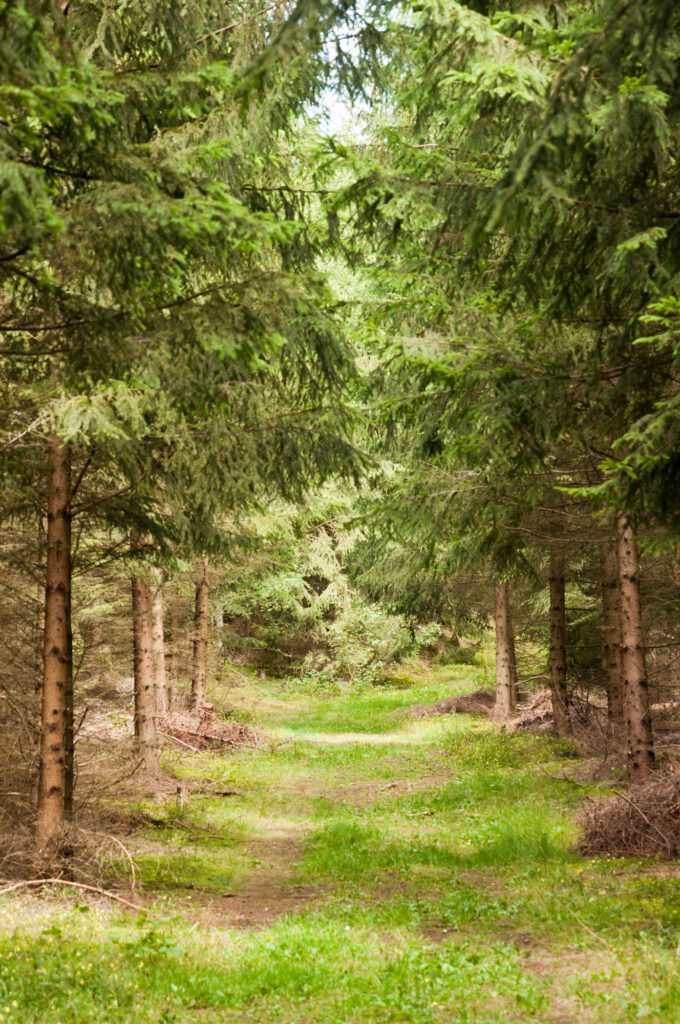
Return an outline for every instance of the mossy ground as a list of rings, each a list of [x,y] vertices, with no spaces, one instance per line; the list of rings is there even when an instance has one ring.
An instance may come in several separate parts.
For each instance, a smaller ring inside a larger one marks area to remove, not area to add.
[[[407,707],[480,686],[481,670],[459,666],[433,671],[413,667],[387,687],[333,694],[299,693],[293,684],[253,682],[229,690],[225,701],[267,737],[262,747],[229,753],[166,754],[166,768],[178,775],[235,789],[233,796],[194,795],[181,817],[170,803],[153,805],[153,812],[168,825],[136,839],[149,914],[77,905],[62,895],[5,897],[0,904],[0,1020],[20,1024],[253,1021],[310,1024],[569,1022],[680,1021],[680,869],[663,863],[582,858],[575,851],[577,806],[598,788],[568,782],[577,764],[567,746],[539,737],[498,735],[489,724],[461,716],[432,719],[409,719]]]

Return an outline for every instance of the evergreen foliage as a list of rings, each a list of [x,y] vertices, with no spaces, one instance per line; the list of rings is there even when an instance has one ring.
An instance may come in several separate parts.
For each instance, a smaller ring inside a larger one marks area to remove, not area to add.
[[[225,625],[222,642],[232,658],[267,672],[310,679],[325,683],[367,683],[380,679],[381,673],[391,662],[418,651],[424,643],[439,635],[438,627],[412,632],[397,607],[392,614],[364,600],[353,585],[350,571],[358,536],[352,527],[353,503],[335,488],[328,488],[310,500],[303,511],[281,506],[252,525],[255,531],[243,556],[235,559],[225,578],[218,599]]]
[[[515,714],[517,698],[513,628],[520,641],[520,673],[549,679],[555,729],[573,732],[577,686],[608,707],[607,740],[627,743],[631,776],[646,777],[653,765],[652,708],[678,700],[672,669],[677,638],[680,457],[680,278],[678,145],[680,98],[680,13],[672,0],[598,0],[594,3],[310,0],[218,6],[195,0],[176,6],[7,0],[0,8],[0,520],[12,643],[1,683],[23,713],[34,749],[35,682],[43,676],[42,766],[52,750],[56,777],[72,756],[74,659],[105,647],[107,679],[131,630],[121,597],[133,576],[136,726],[142,701],[153,747],[164,704],[165,654],[178,693],[192,674],[191,713],[204,712],[206,683],[229,661],[332,687],[380,683],[390,662],[496,624],[497,716]],[[323,109],[329,102],[353,105],[355,132],[323,138]]]
[[[205,544],[217,510],[247,505],[261,480],[290,498],[300,494],[305,481],[356,461],[343,436],[348,421],[340,406],[327,403],[351,370],[323,283],[309,265],[310,252],[301,211],[272,196],[294,170],[290,146],[272,123],[273,94],[245,120],[234,92],[237,75],[266,44],[272,26],[266,15],[233,9],[233,25],[217,25],[215,9],[198,3],[161,18],[153,5],[115,11],[94,5],[61,16],[48,5],[9,5],[5,26],[6,47],[20,24],[26,36],[23,61],[6,65],[5,172],[14,189],[5,192],[3,286],[4,377],[18,388],[8,434],[17,428],[24,448],[53,428],[85,454],[88,472],[114,478],[112,491],[125,497],[106,504],[115,525],[131,515],[144,529],[169,529],[176,541],[197,530]],[[31,388],[22,380],[25,365],[30,364]]]

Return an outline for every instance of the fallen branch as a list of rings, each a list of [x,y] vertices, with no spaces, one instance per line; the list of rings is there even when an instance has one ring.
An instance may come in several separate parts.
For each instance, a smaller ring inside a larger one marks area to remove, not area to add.
[[[200,789],[191,791],[192,795],[202,795],[214,797],[219,797],[242,796],[241,792],[234,790],[214,790]]]
[[[581,788],[586,788],[584,783],[582,783],[564,774],[560,775],[554,775],[550,773],[544,768],[541,765],[540,770],[545,776],[554,781],[566,782]]]
[[[651,821],[638,805],[631,800],[627,795],[619,790],[613,790],[613,792],[631,806],[643,819],[649,827],[654,829],[661,838],[668,852],[672,853],[672,844],[669,840],[668,836],[661,831],[656,824]]]
[[[48,885],[58,885],[75,888],[92,892],[118,902],[126,906],[141,912],[148,913],[147,908],[131,902],[122,897],[103,889],[86,884],[55,878],[50,878],[46,879],[41,879],[27,880],[12,884],[4,888],[0,889],[0,896],[4,895],[24,887],[40,887]]]
[[[660,853],[670,858],[680,852],[680,772],[671,766],[664,774],[660,772],[651,780],[631,787],[628,791],[612,790],[613,795],[589,804],[582,814],[583,834],[579,845],[582,853],[590,855],[604,852],[627,856],[646,856]]]
[[[675,700],[652,704],[649,710],[653,713],[661,713],[674,710],[680,707],[680,701]]]
[[[258,742],[256,734],[248,725],[231,720],[222,720],[213,715],[208,709],[204,709],[199,719],[189,712],[168,714],[159,724],[163,728],[158,730],[162,735],[173,739],[193,752],[199,753],[207,749],[213,750],[226,747],[257,746]]]
[[[136,890],[137,882],[137,871],[135,863],[130,853],[121,840],[115,836],[108,833],[96,831],[91,831],[80,828],[79,831],[86,836],[92,834],[100,836],[114,843],[122,850],[130,866],[131,874],[131,888],[133,892]]]
[[[191,745],[178,737],[166,732],[160,731],[159,729],[159,735],[169,738],[174,740],[184,747],[196,753],[201,753],[200,749]]]

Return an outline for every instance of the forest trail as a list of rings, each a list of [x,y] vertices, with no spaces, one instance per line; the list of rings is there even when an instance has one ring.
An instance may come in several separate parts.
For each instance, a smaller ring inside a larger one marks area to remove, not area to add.
[[[307,839],[313,831],[311,825],[275,817],[260,822],[262,834],[249,840],[247,848],[255,866],[245,882],[235,891],[222,894],[220,901],[208,901],[209,914],[200,917],[212,923],[242,928],[261,927],[272,923],[279,916],[299,910],[323,896],[324,886],[303,884],[297,879],[296,870],[303,857]],[[300,801],[301,795],[310,806],[318,801],[325,802],[341,814],[366,805],[387,793],[394,796],[431,785],[431,776],[428,772],[421,778],[396,780],[381,786],[364,777],[359,769],[344,774],[342,786],[323,773],[316,784],[313,775],[302,788],[298,779],[287,788],[282,787],[278,795],[282,803]],[[373,732],[311,732],[280,729],[269,731],[260,724],[260,736],[279,750],[288,743],[294,743],[299,754],[301,746],[409,747],[427,741],[427,736],[403,730],[387,733]]]
[[[255,868],[245,883],[234,891],[225,891],[217,900],[210,898],[206,903],[204,911],[196,915],[196,920],[202,923],[240,928],[262,927],[270,924],[282,915],[300,910],[316,895],[316,888],[295,883],[292,877],[294,866],[301,857],[307,830],[301,828],[283,827],[274,825],[261,836],[250,841],[247,848]]]
[[[680,962],[676,954],[680,915],[677,865],[583,859],[574,851],[576,811],[584,795],[601,791],[601,785],[577,787],[561,780],[580,767],[569,748],[543,737],[499,735],[488,722],[461,715],[413,719],[408,707],[485,685],[484,670],[461,667],[433,671],[414,667],[411,686],[300,694],[292,683],[247,682],[227,692],[226,704],[259,733],[260,744],[225,752],[167,752],[164,766],[195,788],[180,816],[172,800],[153,804],[153,814],[167,820],[167,828],[138,833],[133,842],[150,914],[138,918],[104,905],[83,916],[66,895],[31,905],[27,926],[0,938],[0,993],[12,993],[2,1024],[126,1023],[133,1018],[161,1024],[453,1024],[507,1024],[526,1021],[583,1024],[680,1021]]]
[[[258,811],[256,821],[244,807],[251,831],[244,852],[252,859],[244,876],[229,893],[188,915],[219,930],[233,928],[269,937],[273,931],[288,934],[321,923],[330,930],[340,958],[343,938],[370,935],[377,964],[389,963],[394,947],[436,948],[443,959],[454,950],[466,997],[457,1019],[483,1022],[537,1019],[549,1022],[630,1020],[635,999],[621,1011],[612,1009],[615,990],[635,992],[636,984],[626,967],[627,943],[644,918],[651,899],[680,878],[662,879],[658,869],[619,862],[613,872],[607,862],[583,861],[572,851],[579,789],[543,773],[569,778],[569,763],[558,743],[532,736],[500,737],[488,722],[463,715],[413,719],[407,712],[412,704],[474,688],[477,672],[461,668],[431,673],[407,689],[303,696],[274,684],[232,691],[230,703],[251,719],[263,742],[258,750],[230,755],[229,776],[241,776]],[[417,999],[418,1020],[446,1020],[447,998]],[[656,903],[659,929],[680,914]],[[445,984],[434,976],[418,982],[436,995]],[[337,1018],[312,1015],[303,1019],[320,1022]],[[385,1019],[414,1020],[408,1012]],[[356,1019],[345,1005],[341,1020]]]
[[[290,741],[326,745],[366,745],[370,746],[401,745],[409,745],[422,742],[422,737],[404,732],[384,733],[356,732],[328,733],[300,732],[300,733],[289,732]],[[276,737],[285,737],[286,733],[280,731]]]

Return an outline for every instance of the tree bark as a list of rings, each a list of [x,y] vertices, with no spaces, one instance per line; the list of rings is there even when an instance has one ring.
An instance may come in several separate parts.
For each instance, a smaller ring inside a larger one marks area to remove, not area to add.
[[[151,588],[147,580],[140,577],[133,577],[131,582],[132,594],[135,708],[135,733],[136,745],[146,771],[154,774],[158,769],[158,737],[157,732],[155,674],[153,629],[153,598]]]
[[[642,626],[639,577],[639,559],[633,523],[630,515],[622,514],[618,520],[618,555],[621,608],[621,646],[624,687],[622,691],[628,750],[628,768],[631,781],[640,781],[648,778],[654,763],[654,749],[649,704],[648,684]]]
[[[517,676],[514,640],[512,626],[510,599],[510,585],[506,580],[496,584],[495,599],[496,672],[496,699],[494,713],[496,720],[505,721],[515,713],[517,704]]]
[[[550,599],[550,615],[549,678],[555,731],[558,736],[568,735],[571,731],[571,724],[569,710],[569,696],[567,684],[566,645],[566,614],[564,564],[564,557],[556,552],[551,552],[549,581]]]
[[[73,815],[73,800],[75,784],[75,754],[74,693],[73,652],[72,603],[69,599],[67,615],[68,659],[70,668],[65,689],[64,755],[64,810],[65,816],[69,821]]]
[[[36,846],[43,855],[55,849],[64,823],[66,776],[67,712],[70,704],[72,713],[72,682],[73,676],[71,626],[71,447],[56,436],[49,441],[48,459],[46,576],[40,759],[36,830]],[[72,752],[72,724],[71,720],[71,748]]]
[[[48,521],[46,515],[40,517],[38,523],[37,546],[37,559],[39,567],[39,575],[36,586],[35,647],[35,693],[41,696],[43,687],[45,628],[45,597],[46,575],[46,550]]]
[[[163,579],[162,571],[156,571],[157,580],[153,590],[152,609],[152,630],[156,707],[157,715],[164,715],[168,709],[168,693],[165,654]]]
[[[204,558],[200,560],[197,570],[195,609],[195,627],[193,651],[193,668],[190,707],[199,711],[205,703],[205,697],[207,674],[208,639],[209,627],[209,599],[208,560]]]
[[[603,657],[608,709],[608,718],[611,729],[622,728],[624,723],[623,698],[623,675],[621,629],[621,599],[619,581],[617,542],[609,541],[603,544],[601,552],[602,581],[603,631]]]
[[[171,600],[169,610],[169,627],[166,633],[165,640],[167,648],[166,669],[166,687],[168,710],[172,710],[175,700],[180,669],[179,646],[179,623],[176,600]]]

